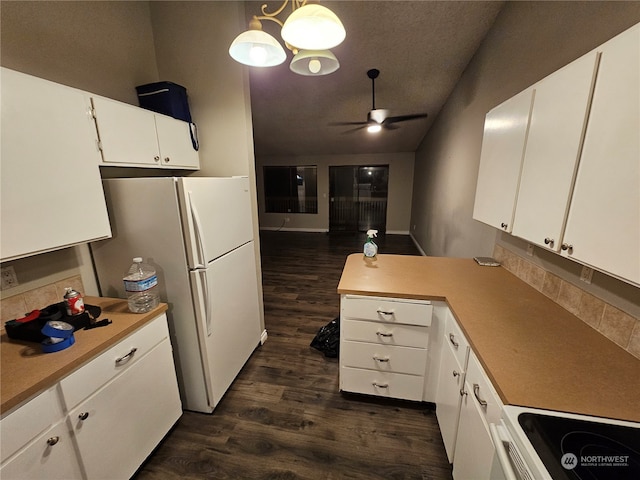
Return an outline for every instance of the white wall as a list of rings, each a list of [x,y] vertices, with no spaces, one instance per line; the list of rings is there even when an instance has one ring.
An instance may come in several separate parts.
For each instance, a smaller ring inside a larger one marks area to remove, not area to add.
[[[407,187],[413,183],[414,153],[399,153],[395,154],[322,155],[285,157],[269,156],[257,158],[257,172],[258,198],[260,229],[274,229],[325,232],[329,230],[329,166],[359,165],[363,166],[376,165],[389,165],[388,201],[387,210],[387,232],[408,234],[410,229],[411,189]],[[263,166],[278,166],[281,165],[317,165],[318,214],[301,214],[289,213],[285,214],[265,213]],[[289,222],[283,223],[285,217],[290,218]]]

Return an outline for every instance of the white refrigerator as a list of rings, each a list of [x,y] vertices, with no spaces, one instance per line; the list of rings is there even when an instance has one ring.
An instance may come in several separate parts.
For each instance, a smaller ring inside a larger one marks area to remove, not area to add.
[[[157,270],[161,300],[170,306],[167,313],[183,405],[188,410],[211,413],[256,347],[267,334],[261,330],[259,294],[261,279],[257,273],[248,177],[210,178],[196,177],[172,178],[174,177],[105,179],[103,183],[113,235],[112,239],[91,243],[91,249],[101,296],[125,298],[123,276],[135,257],[140,256]]]

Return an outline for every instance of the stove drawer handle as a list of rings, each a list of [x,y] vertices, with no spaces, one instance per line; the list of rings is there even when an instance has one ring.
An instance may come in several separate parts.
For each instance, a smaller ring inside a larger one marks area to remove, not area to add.
[[[505,476],[506,480],[519,480],[515,473],[512,466],[506,449],[508,444],[513,445],[513,443],[505,434],[504,427],[491,423],[489,425],[490,435],[495,447],[496,456],[499,464]]]

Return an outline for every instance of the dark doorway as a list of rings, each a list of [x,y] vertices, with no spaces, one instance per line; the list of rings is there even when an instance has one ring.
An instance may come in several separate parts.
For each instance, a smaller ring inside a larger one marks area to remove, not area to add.
[[[329,228],[330,232],[361,232],[376,228],[382,235],[386,230],[386,223],[388,184],[388,165],[381,166],[336,166],[329,167],[330,184]]]

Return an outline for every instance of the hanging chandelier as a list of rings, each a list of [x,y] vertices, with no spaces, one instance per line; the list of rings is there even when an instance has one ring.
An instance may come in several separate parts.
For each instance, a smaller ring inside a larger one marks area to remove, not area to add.
[[[249,29],[236,37],[229,49],[230,56],[238,62],[249,66],[262,67],[276,66],[284,62],[287,56],[285,50],[275,38],[262,30],[261,20],[270,20],[280,25],[282,38],[287,48],[293,52],[294,56],[290,64],[290,70],[298,74],[308,76],[316,76],[329,74],[339,69],[339,61],[330,50],[341,43],[347,35],[341,21],[330,9],[314,3],[309,3],[305,0],[284,0],[282,4],[276,11],[269,13],[265,3],[261,8],[262,15],[254,15],[249,24]],[[278,18],[290,2],[292,12],[284,22]]]

